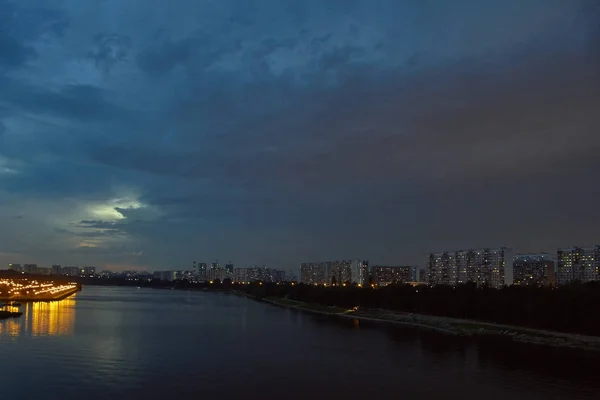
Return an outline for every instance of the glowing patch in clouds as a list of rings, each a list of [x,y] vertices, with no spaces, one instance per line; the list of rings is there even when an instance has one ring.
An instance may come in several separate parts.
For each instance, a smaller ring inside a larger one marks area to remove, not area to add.
[[[3,157],[0,153],[0,175],[3,174],[16,174],[18,171],[12,168],[8,167],[9,161],[6,157]]]
[[[143,204],[134,199],[128,198],[117,198],[109,201],[108,204],[96,204],[88,206],[87,211],[96,219],[104,221],[115,221],[125,219],[125,216],[117,209],[138,209],[143,207]]]
[[[80,248],[97,248],[98,246],[99,245],[89,242],[81,242],[79,245]]]

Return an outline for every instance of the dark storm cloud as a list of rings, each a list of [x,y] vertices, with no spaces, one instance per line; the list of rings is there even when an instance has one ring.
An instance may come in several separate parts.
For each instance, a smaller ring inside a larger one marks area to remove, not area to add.
[[[98,196],[106,192],[114,178],[110,177],[113,175],[105,169],[92,164],[83,164],[77,160],[77,154],[72,155],[73,160],[68,159],[70,151],[63,151],[68,148],[63,144],[63,149],[57,149],[57,155],[45,155],[42,160],[32,160],[25,164],[19,166],[18,172],[4,177],[2,189],[8,193],[18,194],[28,197],[42,196],[46,198],[58,199],[71,196]],[[17,151],[8,146],[12,143],[6,143],[5,148],[5,154],[17,156]]]
[[[90,149],[90,157],[94,160],[105,165],[131,170],[155,174],[175,175],[185,177],[200,177],[207,172],[201,168],[202,161],[194,159],[194,153],[187,154],[183,152],[168,152],[160,149],[152,145],[152,137],[148,135],[147,140],[133,147],[129,143],[121,145],[115,144],[99,144]]]
[[[36,55],[35,51],[29,46],[15,38],[1,26],[0,27],[0,67],[7,67],[14,68],[26,63]]]
[[[138,64],[143,71],[154,73],[163,73],[171,71],[175,66],[185,64],[189,59],[193,50],[197,47],[197,42],[191,38],[187,38],[180,41],[174,42],[166,40],[161,44],[148,48],[138,55],[137,60]]]
[[[33,6],[20,1],[0,0],[0,25],[10,32],[16,37],[25,41],[32,41],[36,40],[42,35],[48,33],[60,36],[64,34],[70,23],[68,15],[62,10],[49,6],[37,4]]]
[[[279,102],[279,116],[256,122],[251,119],[244,121],[245,136],[212,138],[212,152],[199,158],[171,155],[169,159],[154,158],[144,150],[138,158],[135,152],[128,156],[122,151],[122,165],[127,163],[155,172],[159,169],[189,177],[222,174],[230,178],[240,177],[300,185],[317,179],[326,184],[355,179],[356,175],[373,179],[407,178],[414,177],[434,178],[470,175],[475,176],[526,169],[548,170],[548,164],[565,155],[584,154],[589,149],[571,145],[572,139],[564,135],[564,129],[577,129],[572,134],[596,147],[599,139],[592,128],[599,123],[592,110],[597,106],[598,81],[595,77],[596,60],[581,58],[558,60],[541,53],[536,60],[525,63],[516,58],[498,61],[504,64],[494,70],[473,63],[442,70],[423,71],[419,77],[404,78],[400,73],[377,73],[378,79],[365,78],[360,68],[332,93],[317,90],[301,99],[310,106],[309,113],[296,109],[296,103]],[[238,92],[238,96],[251,104],[270,102],[269,95],[279,96],[281,92],[266,85],[251,93]],[[292,151],[307,137],[318,142],[318,149],[304,154]],[[226,105],[217,102],[218,106],[235,110],[235,104]],[[225,164],[220,162],[222,157],[236,155]],[[271,152],[257,146],[270,146],[277,150]],[[364,163],[351,163],[343,161],[361,159]],[[107,151],[114,158],[120,153]],[[203,153],[199,142],[196,152]],[[487,146],[493,147],[493,152],[485,151]],[[295,96],[301,97],[303,92],[297,91]],[[261,129],[252,129],[255,122]],[[421,157],[429,152],[431,158]],[[194,118],[184,114],[183,119]],[[377,70],[366,74],[373,76]],[[199,137],[206,145],[207,139]]]
[[[334,50],[322,56],[320,62],[320,67],[324,70],[335,69],[346,65],[352,61],[354,57],[359,57],[365,55],[365,50],[359,47],[353,46],[346,46],[341,48],[337,48]]]
[[[0,0],[0,67],[16,68],[34,59],[38,55],[32,44],[42,35],[47,33],[62,36],[69,25],[68,17],[60,10],[44,7],[23,7],[17,2]]]
[[[11,73],[0,78],[0,103],[6,151],[0,165],[12,171],[1,175],[6,215],[20,215],[18,196],[45,202],[27,212],[60,228],[70,254],[104,262],[118,260],[159,268],[162,262],[185,264],[187,259],[229,257],[239,262],[270,262],[288,266],[307,259],[362,257],[385,262],[419,262],[426,251],[475,246],[512,245],[530,250],[549,250],[570,240],[590,241],[594,230],[584,216],[594,214],[592,200],[600,193],[591,183],[598,171],[600,87],[600,10],[595,1],[470,1],[446,2],[394,1],[336,1],[178,2],[167,8],[133,0],[129,7],[115,0],[92,4],[66,0],[63,9],[38,9],[26,1],[0,4],[13,28],[0,32],[0,66]],[[71,200],[68,207],[55,200],[62,195]],[[573,190],[580,200],[574,208]]]
[[[94,47],[90,55],[94,60],[96,66],[106,72],[110,72],[113,67],[118,63],[126,60],[129,54],[132,43],[130,38],[126,36],[113,33],[98,33],[93,40]]]
[[[170,72],[177,66],[185,67],[192,73],[202,72],[204,68],[208,67],[225,54],[241,49],[240,39],[236,36],[229,36],[217,42],[210,33],[197,31],[186,37],[179,39],[171,39],[165,31],[160,30],[152,37],[151,44],[138,53],[136,61],[142,71],[152,74],[162,74]]]
[[[260,63],[264,62],[265,58],[270,55],[274,52],[280,49],[288,49],[293,50],[298,44],[298,40],[293,37],[280,39],[278,38],[268,38],[261,41],[259,45],[255,48],[251,50],[246,52],[247,61],[251,63]]]
[[[30,85],[14,80],[2,79],[0,76],[0,82],[5,90],[0,95],[1,99],[24,111],[86,121],[104,121],[108,119],[118,119],[122,121],[128,117],[127,111],[106,99],[106,91],[101,88],[89,85],[67,85],[59,91],[52,91],[38,86]]]

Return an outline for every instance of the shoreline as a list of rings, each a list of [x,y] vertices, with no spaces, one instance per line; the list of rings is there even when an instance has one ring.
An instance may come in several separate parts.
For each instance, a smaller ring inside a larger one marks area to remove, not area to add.
[[[481,321],[443,317],[409,313],[402,313],[386,310],[371,309],[347,310],[341,312],[339,308],[307,304],[291,300],[274,298],[262,298],[257,300],[281,307],[287,308],[310,313],[346,319],[353,319],[382,324],[388,324],[425,329],[455,336],[476,337],[492,336],[501,337],[517,342],[564,348],[568,348],[592,351],[600,351],[600,337],[548,331],[516,326],[497,324]]]

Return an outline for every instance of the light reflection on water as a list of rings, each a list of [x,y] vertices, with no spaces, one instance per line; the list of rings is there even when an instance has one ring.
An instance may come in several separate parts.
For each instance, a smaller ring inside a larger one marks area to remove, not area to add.
[[[0,339],[13,338],[20,334],[22,324],[18,319],[12,318],[0,321]],[[10,311],[15,311],[13,307],[7,308],[2,309]]]
[[[73,335],[74,331],[75,319],[76,312],[75,307],[77,294],[61,301],[24,303],[19,307],[4,307],[3,310],[14,311],[19,311],[23,312],[23,316],[16,318],[10,318],[0,322],[0,339],[13,339],[22,334],[34,336],[62,336]]]

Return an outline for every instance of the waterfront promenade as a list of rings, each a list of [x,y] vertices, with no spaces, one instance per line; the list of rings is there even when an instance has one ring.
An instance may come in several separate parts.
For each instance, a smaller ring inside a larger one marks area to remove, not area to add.
[[[80,285],[73,282],[65,283],[50,281],[39,281],[35,279],[19,278],[21,279],[0,279],[0,301],[5,302],[25,302],[48,301],[54,301],[63,299],[72,295],[81,289]]]

